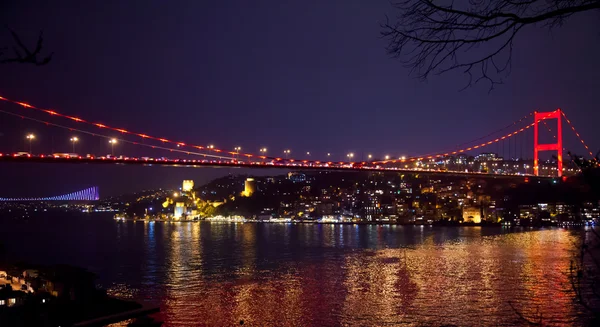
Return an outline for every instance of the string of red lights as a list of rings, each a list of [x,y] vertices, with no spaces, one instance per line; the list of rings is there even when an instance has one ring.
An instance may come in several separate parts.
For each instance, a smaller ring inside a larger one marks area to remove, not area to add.
[[[244,156],[249,158],[254,157],[262,159],[270,159],[280,161],[284,159],[277,157],[272,157],[250,153],[244,153],[197,145],[187,144],[183,142],[174,141],[164,138],[142,133],[134,132],[123,129],[110,126],[105,124],[90,122],[80,118],[63,114],[53,110],[45,109],[34,106],[27,103],[13,100],[0,96],[1,100],[19,105],[24,108],[37,110],[50,115],[68,119],[78,123],[82,123],[94,126],[98,128],[115,131],[123,134],[127,134],[147,139],[158,141],[180,147],[189,147],[202,150],[233,155]],[[419,160],[439,158],[481,148],[501,141],[523,132],[533,126],[533,123],[525,127],[503,136],[487,142],[457,150],[435,153],[434,154],[411,157],[403,159],[395,159],[379,161],[371,161],[361,162],[361,164],[384,164],[402,162],[410,162]],[[326,161],[287,159],[285,160],[292,162],[297,161],[305,163],[320,163]],[[531,113],[516,121],[508,126],[512,126],[521,122],[532,114]],[[354,164],[357,162],[346,162],[342,161],[338,164]],[[146,145],[142,143],[127,141],[134,144]],[[189,152],[184,150],[176,150],[184,153]],[[567,120],[575,132],[573,125]],[[580,139],[584,145],[589,150],[581,138]],[[55,124],[43,121],[47,124]],[[164,148],[170,150],[175,150],[171,148]],[[199,153],[209,156],[210,154]],[[102,135],[105,138],[110,136]],[[65,128],[74,129],[69,127],[63,127]],[[487,135],[493,135],[493,133]],[[218,155],[213,156],[218,157]]]
[[[170,144],[181,147],[189,147],[219,153],[223,152],[233,155],[239,155],[249,157],[256,157],[264,159],[270,158],[265,156],[248,153],[240,153],[232,151],[228,151],[212,147],[208,147],[197,145],[193,145],[182,142],[173,141],[168,139],[154,136],[147,134],[129,131],[122,128],[118,128],[103,124],[90,122],[80,118],[63,114],[53,110],[45,109],[34,106],[27,103],[13,100],[0,96],[0,100],[13,103],[21,106],[25,108],[37,110],[50,115],[68,119],[74,122],[88,124],[103,129],[115,131],[123,134],[127,134],[137,136],[143,139],[149,139],[159,141],[168,144]]]
[[[525,131],[535,125],[535,122],[526,126],[511,133],[505,135],[496,139],[473,146],[466,148],[449,152],[433,154],[428,156],[412,157],[404,159],[377,161],[371,163],[376,164],[380,163],[385,164],[390,163],[419,161],[425,159],[432,159],[439,158],[462,153],[473,150],[485,147],[492,144],[502,141]],[[546,119],[551,115],[548,115],[538,120],[538,122]]]
[[[191,155],[195,155],[220,159],[234,160],[236,158],[221,156],[189,151],[179,149],[147,144],[142,143],[128,140],[121,138],[117,138],[106,135],[88,131],[81,129],[71,127],[58,124],[35,118],[30,117],[23,115],[10,112],[0,109],[0,113],[1,113],[24,119],[51,126],[71,131],[96,137],[99,137],[107,139],[115,139],[120,142],[125,143],[142,146],[154,149],[166,150],[172,152],[177,152],[186,154]]]
[[[579,140],[588,152],[591,157],[591,158],[595,159],[595,157],[594,155],[585,142],[578,132],[577,132],[575,128],[564,112],[565,111],[561,111],[562,114],[565,119]]]
[[[502,128],[496,130],[486,135],[472,140],[467,142],[461,143],[456,146],[456,148],[465,146],[466,145],[472,145],[479,141],[483,139],[486,139],[507,129],[519,124],[526,119],[527,119],[533,116],[534,112],[529,113],[518,120],[516,120]],[[426,157],[431,155],[435,155],[439,153],[446,152],[450,152],[454,150],[447,150],[445,151],[438,151],[427,154],[421,155],[421,157]]]

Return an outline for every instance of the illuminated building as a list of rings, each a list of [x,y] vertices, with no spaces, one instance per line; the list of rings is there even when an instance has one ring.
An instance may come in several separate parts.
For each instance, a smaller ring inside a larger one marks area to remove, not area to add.
[[[245,182],[244,192],[243,190],[242,195],[242,196],[249,197],[256,191],[256,183],[254,179],[255,178],[247,178]]]
[[[495,153],[482,153],[480,154],[475,156],[474,159],[474,160],[479,162],[494,161],[499,161],[504,160]]]
[[[184,202],[176,202],[174,210],[174,218],[178,219],[181,218],[186,211],[186,207]]]
[[[463,221],[466,222],[477,223],[481,223],[481,212],[480,208],[476,207],[463,207]]]
[[[194,186],[194,181],[192,180],[183,180],[182,189],[183,192],[188,192],[192,191],[192,190]]]
[[[288,175],[288,179],[294,182],[302,182],[306,181],[306,176],[304,173],[294,172],[289,172]]]

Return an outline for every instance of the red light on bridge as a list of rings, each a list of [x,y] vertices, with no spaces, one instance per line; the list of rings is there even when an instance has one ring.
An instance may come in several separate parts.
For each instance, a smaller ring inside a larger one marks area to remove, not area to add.
[[[102,124],[96,123],[94,125],[100,128],[106,128],[106,126]]]
[[[143,134],[136,134],[139,136],[143,138],[147,138],[150,136]]]
[[[32,106],[26,103],[22,102],[18,102],[16,103],[24,107],[28,108],[32,108]]]
[[[166,139],[160,138],[159,140],[163,142],[170,142],[170,141]]]
[[[118,131],[122,133],[130,133],[126,130],[122,129],[116,129],[116,131]]]

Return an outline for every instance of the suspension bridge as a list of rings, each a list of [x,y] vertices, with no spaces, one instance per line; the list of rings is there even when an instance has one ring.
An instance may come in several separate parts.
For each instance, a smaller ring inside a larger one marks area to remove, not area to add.
[[[86,189],[62,195],[46,197],[19,198],[6,198],[0,197],[0,202],[23,202],[46,201],[95,201],[99,200],[99,191],[98,187],[91,187]]]
[[[354,153],[349,153],[343,161],[332,160],[329,153],[319,160],[311,158],[289,158],[290,150],[283,151],[284,156],[268,156],[265,148],[261,148],[258,153],[242,152],[240,147],[233,147],[229,150],[211,145],[201,145],[178,141],[148,133],[136,132],[39,107],[23,102],[0,97],[1,102],[8,104],[7,108],[1,107],[0,113],[84,135],[107,139],[112,146],[120,142],[157,150],[168,151],[169,157],[147,157],[103,155],[80,155],[75,153],[59,154],[34,154],[30,151],[16,153],[0,152],[0,162],[75,163],[121,164],[196,167],[278,168],[332,170],[347,170],[415,172],[430,174],[491,176],[560,177],[569,172],[576,172],[576,168],[565,168],[563,154],[563,121],[565,121],[587,153],[593,158],[593,154],[564,111],[560,109],[546,112],[532,112],[504,127],[486,135],[462,144],[460,148],[417,156],[401,157],[386,156],[382,159],[374,159],[369,155],[367,160],[355,160]],[[490,150],[495,146],[505,148],[508,143],[509,158],[493,157],[481,160],[477,169],[469,168],[472,164],[469,153]],[[527,160],[518,156],[516,138],[529,135],[533,132],[533,159]],[[555,154],[554,160],[540,161],[539,152],[549,151]],[[552,137],[552,142],[540,143],[539,133],[546,130]],[[557,128],[553,130],[547,122],[555,119]],[[28,135],[30,146],[34,135]],[[119,137],[108,135],[117,132]],[[72,138],[73,143],[78,138]]]

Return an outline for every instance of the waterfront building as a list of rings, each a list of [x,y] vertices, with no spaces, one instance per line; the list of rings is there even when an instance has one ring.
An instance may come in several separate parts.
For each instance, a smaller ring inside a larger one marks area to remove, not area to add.
[[[466,206],[464,207],[463,208],[463,220],[464,222],[475,223],[481,223],[482,218],[481,217],[481,209],[478,207],[474,207]]]
[[[174,218],[176,219],[180,219],[186,211],[186,209],[185,202],[177,202],[175,203],[174,212]]]

